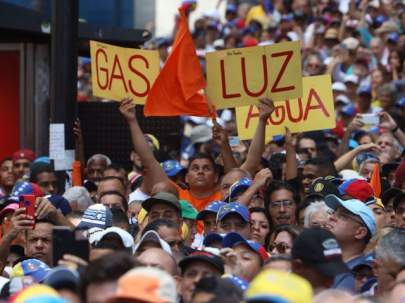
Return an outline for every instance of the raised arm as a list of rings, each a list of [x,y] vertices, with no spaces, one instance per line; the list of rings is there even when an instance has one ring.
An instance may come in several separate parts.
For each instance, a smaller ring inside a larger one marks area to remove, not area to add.
[[[135,104],[133,104],[131,99],[124,99],[121,103],[119,109],[121,113],[127,121],[130,130],[133,146],[135,151],[139,156],[144,167],[143,176],[143,181],[140,188],[142,192],[146,194],[150,194],[152,190],[153,185],[160,182],[169,181],[163,169],[155,158],[151,149],[147,142],[141,129],[136,118],[135,111]]]
[[[356,148],[347,152],[339,157],[334,163],[335,167],[338,172],[348,167],[352,162],[355,157],[362,152],[370,150],[377,150],[378,152],[379,148],[377,144],[372,143],[368,143],[370,144],[365,144],[357,146]]]
[[[295,179],[298,175],[298,166],[296,154],[296,149],[293,142],[293,138],[288,128],[286,128],[285,142],[286,158],[286,180],[290,180]]]
[[[357,114],[355,118],[351,121],[345,131],[343,136],[342,141],[339,147],[339,155],[342,155],[346,153],[349,149],[349,142],[351,134],[356,130],[359,129],[364,126],[364,124],[361,120],[361,115]]]
[[[401,129],[397,126],[397,124],[393,118],[386,112],[382,112],[378,115],[380,115],[380,127],[385,128],[383,129],[389,130],[400,143],[403,146],[405,146],[405,135]]]
[[[249,148],[246,161],[239,167],[251,173],[254,176],[260,164],[262,154],[264,150],[265,142],[265,130],[267,121],[271,114],[274,110],[274,104],[272,100],[266,98],[261,100],[258,106],[259,112],[259,119],[255,134]]]
[[[226,173],[228,172],[233,168],[239,167],[238,166],[233,156],[233,153],[229,143],[229,138],[227,133],[225,129],[223,129],[214,119],[213,121],[214,125],[213,126],[213,138],[215,143],[219,146],[224,167],[224,172]]]

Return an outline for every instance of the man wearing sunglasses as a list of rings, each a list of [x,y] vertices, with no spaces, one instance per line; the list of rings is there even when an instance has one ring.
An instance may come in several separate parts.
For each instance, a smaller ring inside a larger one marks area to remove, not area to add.
[[[366,204],[357,199],[343,200],[334,195],[327,195],[325,199],[326,204],[331,208],[333,212],[330,216],[327,227],[335,236],[342,251],[342,259],[351,271],[357,265],[363,262],[366,257],[363,252],[369,241],[376,234],[376,221],[372,211]],[[345,289],[355,291],[354,277],[350,274],[346,274],[338,275],[335,279],[334,288]]]

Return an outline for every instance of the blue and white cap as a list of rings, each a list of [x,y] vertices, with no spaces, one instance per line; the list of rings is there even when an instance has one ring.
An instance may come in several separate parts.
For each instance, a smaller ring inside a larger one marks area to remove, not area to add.
[[[79,229],[89,229],[95,227],[105,229],[112,226],[112,213],[110,209],[104,205],[100,204],[95,204],[90,206],[86,209],[80,222],[78,226]]]
[[[327,195],[325,198],[325,202],[332,210],[336,210],[340,206],[344,208],[351,213],[359,217],[363,222],[367,228],[371,236],[374,236],[376,232],[376,220],[372,211],[366,204],[361,201],[357,199],[343,200],[339,199],[336,195]]]
[[[219,209],[217,216],[217,222],[222,221],[224,218],[230,214],[234,213],[239,215],[245,222],[249,222],[250,216],[250,215],[249,211],[247,207],[237,202],[232,202],[227,204],[226,204]]]
[[[226,203],[222,201],[218,200],[212,202],[205,207],[205,209],[199,212],[196,218],[196,220],[203,220],[206,215],[209,214],[217,214],[219,210],[222,206],[226,205]]]

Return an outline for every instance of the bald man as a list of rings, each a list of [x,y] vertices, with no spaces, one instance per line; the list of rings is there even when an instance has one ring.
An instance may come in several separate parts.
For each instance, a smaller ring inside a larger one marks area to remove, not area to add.
[[[163,270],[167,272],[174,277],[178,275],[177,265],[175,259],[167,252],[160,248],[149,248],[140,254],[137,258],[139,262],[146,266],[155,267]]]

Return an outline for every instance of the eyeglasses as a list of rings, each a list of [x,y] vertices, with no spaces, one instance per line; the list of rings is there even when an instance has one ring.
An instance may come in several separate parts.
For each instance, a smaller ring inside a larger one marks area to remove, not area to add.
[[[353,221],[360,224],[360,225],[365,226],[364,222],[360,219],[359,220],[356,216],[352,215],[345,211],[340,209],[339,209],[334,212],[333,211],[333,215],[337,218],[347,222],[348,221],[352,220]]]
[[[274,208],[273,209],[277,208],[281,208],[281,207],[285,208],[289,208],[293,207],[294,203],[293,201],[289,200],[281,200],[279,201],[275,201],[270,203],[270,208]]]
[[[288,251],[287,250],[291,248],[287,243],[283,242],[276,243],[274,242],[269,245],[269,251],[272,252],[275,248],[279,254],[284,254]]]

